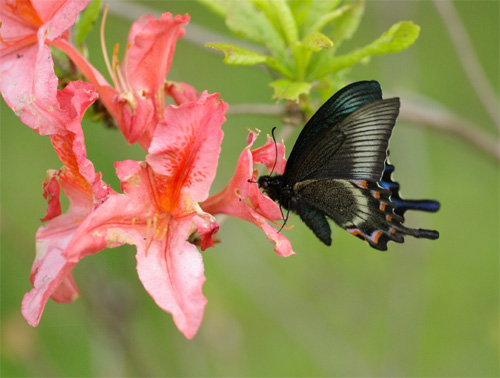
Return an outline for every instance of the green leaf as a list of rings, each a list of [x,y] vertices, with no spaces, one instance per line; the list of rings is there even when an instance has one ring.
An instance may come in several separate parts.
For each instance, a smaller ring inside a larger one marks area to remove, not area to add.
[[[247,1],[231,0],[227,2],[227,15],[226,24],[231,31],[244,36],[251,40],[262,43],[273,45],[278,44],[282,46],[281,48],[284,49],[284,44],[281,37],[265,14],[265,13],[259,10],[251,3]]]
[[[282,31],[286,38],[288,45],[291,45],[298,41],[299,38],[299,34],[296,22],[290,8],[285,0],[274,0],[270,2],[270,3],[279,22]]]
[[[266,63],[270,57],[238,46],[226,43],[206,43],[205,46],[213,48],[219,51],[221,51],[225,54],[224,63],[231,65],[253,65],[257,64]]]
[[[318,32],[314,32],[310,34],[301,42],[303,46],[312,51],[315,52],[319,51],[323,49],[328,49],[333,46],[333,42],[329,38],[323,34]]]
[[[80,46],[83,42],[88,34],[91,30],[96,20],[99,15],[101,7],[101,0],[92,0],[81,14],[79,20],[75,26],[75,42],[76,46]]]
[[[203,4],[203,5],[214,13],[223,18],[226,18],[227,9],[226,6],[226,2],[223,1],[225,0],[198,0],[199,3]]]
[[[226,24],[230,30],[237,34],[242,35],[254,41],[264,44],[282,64],[285,64],[291,67],[292,63],[286,53],[285,43],[281,35],[274,27],[263,11],[257,9],[250,1],[229,0],[227,3],[227,13]]]
[[[406,49],[414,43],[419,36],[420,28],[419,26],[410,21],[402,21],[392,26],[389,30],[376,40],[369,45],[365,47],[370,55],[375,55],[398,52]]]
[[[346,10],[342,12],[333,24],[333,31],[330,35],[332,39],[336,45],[338,47],[342,41],[350,39],[358,29],[362,16],[364,12],[364,0],[355,0],[350,4],[346,6]]]
[[[310,0],[301,0],[299,1],[290,1],[289,5],[295,17],[296,22],[299,26],[301,35],[307,35],[314,31],[321,31],[312,29],[311,26],[317,22],[320,18],[336,9],[342,0],[330,0],[326,1]]]
[[[286,79],[278,79],[268,84],[274,89],[273,99],[277,97],[278,101],[283,99],[288,100],[294,101],[298,103],[301,95],[309,95],[311,88],[311,83],[305,82],[301,82],[293,81]]]
[[[225,53],[224,63],[231,65],[247,65],[264,64],[286,77],[292,77],[292,72],[282,66],[278,60],[273,57],[269,56],[238,46],[226,43],[207,43],[204,45]]]
[[[362,60],[372,56],[402,51],[412,45],[418,37],[420,29],[421,28],[410,21],[403,21],[394,25],[380,37],[368,45],[360,49],[355,50],[350,53],[333,58],[329,63],[318,66],[316,72],[311,75],[312,78],[319,79],[329,73],[334,73],[346,68],[350,67]]]

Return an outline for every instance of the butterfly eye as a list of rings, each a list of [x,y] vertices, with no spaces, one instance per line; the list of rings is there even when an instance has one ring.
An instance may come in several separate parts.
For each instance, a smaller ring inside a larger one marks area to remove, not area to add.
[[[266,177],[267,176],[263,176],[258,179],[258,184],[261,188],[265,190],[269,189],[269,183]]]

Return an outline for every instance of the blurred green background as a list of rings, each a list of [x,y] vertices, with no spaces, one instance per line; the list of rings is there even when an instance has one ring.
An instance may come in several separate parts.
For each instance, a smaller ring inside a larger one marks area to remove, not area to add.
[[[170,316],[158,308],[143,288],[136,274],[134,248],[126,246],[87,257],[78,264],[73,274],[83,296],[73,304],[61,305],[49,300],[39,326],[32,329],[20,315],[21,297],[30,289],[29,274],[34,255],[34,236],[47,207],[41,191],[46,169],[57,169],[61,165],[47,138],[41,137],[20,122],[1,100],[1,376],[358,376],[495,377],[499,375],[499,162],[456,137],[400,120],[391,139],[391,158],[405,198],[438,198],[443,206],[437,214],[414,213],[407,216],[409,226],[440,230],[439,241],[409,239],[402,245],[391,243],[388,252],[377,252],[339,228],[335,228],[332,248],[324,247],[295,215],[290,220],[296,227],[284,231],[298,255],[280,259],[263,233],[250,223],[228,218],[218,233],[223,242],[203,252],[207,280],[203,288],[208,302],[199,334],[190,342],[177,330]],[[422,27],[419,40],[405,52],[373,58],[369,65],[353,67],[348,80],[377,79],[381,84],[386,96],[399,95],[403,103],[418,94],[439,102],[496,139],[499,133],[469,83],[434,2],[404,1],[368,1],[361,26],[353,39],[341,47],[341,52],[369,43],[396,22],[410,19]],[[222,55],[184,39],[179,41],[168,79],[188,82],[200,90],[219,93],[228,104],[271,103],[270,76],[264,69],[224,66]],[[454,2],[490,82],[499,94],[499,24],[500,6],[498,1]],[[87,121],[84,126],[89,156],[109,184],[120,189],[112,165],[115,160],[144,159],[142,148],[128,145],[117,132]],[[255,115],[230,115],[223,126],[225,137],[213,194],[222,188],[233,173],[237,158],[245,144],[247,128],[260,128],[265,136],[280,119]],[[193,25],[228,35],[223,22],[194,1],[151,1],[138,4],[160,12],[189,13],[192,19],[186,34],[217,43]],[[110,13],[106,27],[108,49],[119,41],[123,51],[131,20]],[[92,63],[104,71],[98,31],[93,30],[89,42]],[[297,133],[287,143],[289,152]]]

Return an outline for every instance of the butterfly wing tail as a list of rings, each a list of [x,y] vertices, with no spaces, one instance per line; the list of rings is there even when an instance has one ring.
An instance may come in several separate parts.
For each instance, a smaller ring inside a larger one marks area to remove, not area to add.
[[[399,183],[392,179],[392,174],[396,168],[387,161],[381,180],[379,181],[379,185],[383,188],[391,191],[391,202],[395,204],[396,206],[393,213],[403,216],[407,210],[415,210],[429,212],[437,212],[440,208],[440,204],[438,201],[425,199],[426,200],[406,200],[401,198],[399,193],[400,187]]]

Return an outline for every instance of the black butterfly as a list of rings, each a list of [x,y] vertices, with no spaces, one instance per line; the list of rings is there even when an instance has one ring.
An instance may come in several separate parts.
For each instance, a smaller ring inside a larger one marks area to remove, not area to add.
[[[264,192],[286,209],[297,213],[306,224],[324,244],[331,245],[331,231],[326,216],[330,217],[341,227],[364,240],[377,249],[386,251],[388,241],[403,242],[405,234],[419,238],[436,239],[440,236],[437,231],[407,228],[403,224],[403,213],[409,209],[435,212],[439,209],[439,202],[428,200],[404,200],[399,197],[399,184],[390,178],[394,167],[386,163],[388,142],[399,112],[399,98],[383,99],[379,83],[375,81],[360,81],[347,86],[335,94],[319,109],[305,126],[292,150],[283,175],[261,176],[257,182]]]

